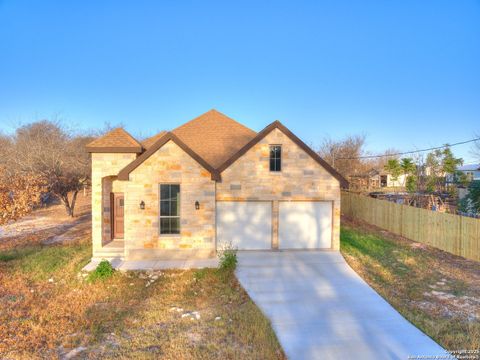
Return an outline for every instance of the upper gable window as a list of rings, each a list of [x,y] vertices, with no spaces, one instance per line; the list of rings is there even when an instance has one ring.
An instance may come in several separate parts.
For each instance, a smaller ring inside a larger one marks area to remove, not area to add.
[[[270,145],[270,171],[274,172],[278,172],[281,171],[281,145]]]

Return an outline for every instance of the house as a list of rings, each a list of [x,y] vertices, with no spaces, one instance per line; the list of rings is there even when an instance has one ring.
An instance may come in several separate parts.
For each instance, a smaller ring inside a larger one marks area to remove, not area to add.
[[[400,174],[396,179],[390,174],[386,172],[381,172],[379,176],[380,176],[380,186],[383,187],[401,187],[405,186],[406,180],[406,175],[404,174]]]
[[[373,168],[368,171],[364,173],[358,174],[353,174],[349,176],[349,190],[365,190],[376,189],[380,187],[380,172]]]
[[[392,175],[385,171],[380,171],[373,168],[365,173],[359,174],[354,174],[349,176],[349,188],[352,190],[367,190],[378,189],[382,187],[401,187],[405,186],[406,174],[401,174],[394,180]]]
[[[466,179],[470,182],[471,181],[476,181],[480,180],[480,164],[467,164],[469,165],[465,165],[457,167],[457,171],[466,175]],[[455,183],[457,179],[455,174],[447,174],[447,183]]]
[[[466,164],[468,165],[459,166],[457,169],[458,172],[465,174],[467,182],[469,183],[473,181],[480,181],[480,164]],[[469,193],[468,185],[458,182],[459,178],[457,174],[446,174],[446,181],[447,185],[452,185],[456,187],[459,201],[460,200],[464,199]]]
[[[164,131],[140,143],[120,127],[86,145],[92,160],[92,237],[94,258],[122,258],[126,260],[167,259],[197,259],[214,257],[217,249],[230,245],[242,250],[303,249],[339,249],[340,203],[340,189],[348,184],[346,180],[280,122],[275,121],[257,133],[216,110],[212,110],[169,132]]]

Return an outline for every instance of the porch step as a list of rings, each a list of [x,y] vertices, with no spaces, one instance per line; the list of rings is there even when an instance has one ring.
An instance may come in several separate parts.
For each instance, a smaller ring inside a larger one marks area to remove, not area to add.
[[[109,245],[105,246],[101,249],[96,250],[93,255],[93,259],[105,259],[109,260],[114,259],[119,259],[123,260],[124,256],[124,248],[122,247],[116,247],[108,246]]]
[[[117,259],[124,260],[124,256],[123,251],[121,254],[109,253],[97,253],[99,252],[95,253],[92,259],[99,260],[105,259],[108,260]]]

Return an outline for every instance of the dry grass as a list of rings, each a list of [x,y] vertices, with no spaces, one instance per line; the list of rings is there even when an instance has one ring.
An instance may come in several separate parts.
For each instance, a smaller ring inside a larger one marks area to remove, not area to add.
[[[170,271],[154,273],[116,273],[106,280],[88,283],[79,271],[89,260],[91,254],[89,226],[85,226],[82,231],[77,231],[75,240],[64,244],[44,245],[45,238],[50,236],[50,231],[41,231],[29,236],[16,237],[22,241],[5,241],[0,251],[0,358],[19,359],[60,358],[73,349],[85,348],[79,355],[83,358],[146,358],[187,359],[283,359],[284,355],[267,320],[240,286],[231,271],[208,270]],[[189,315],[181,316],[193,311],[199,312],[199,319]]]
[[[267,320],[240,286],[233,273],[211,269],[207,270],[153,273],[149,275],[159,277],[151,286],[148,297],[135,313],[125,319],[123,330],[111,336],[97,349],[91,355],[104,358],[167,359],[283,359],[284,355]]]
[[[406,318],[445,348],[451,350],[480,348],[480,266],[478,262],[465,259],[422,244],[416,243],[362,222],[342,218],[341,250],[349,265]]]

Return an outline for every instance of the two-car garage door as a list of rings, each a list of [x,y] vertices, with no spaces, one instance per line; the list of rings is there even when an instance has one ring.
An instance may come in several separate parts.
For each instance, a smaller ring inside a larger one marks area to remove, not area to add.
[[[272,201],[248,201],[246,202],[217,202],[217,247],[221,249],[224,244],[229,244],[241,250],[271,249],[273,236],[272,217]],[[278,224],[278,245],[280,249],[318,249],[331,247],[332,227],[332,203],[325,201],[280,201],[279,205]]]

